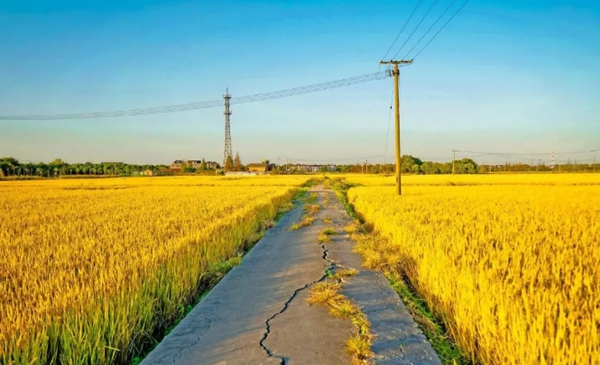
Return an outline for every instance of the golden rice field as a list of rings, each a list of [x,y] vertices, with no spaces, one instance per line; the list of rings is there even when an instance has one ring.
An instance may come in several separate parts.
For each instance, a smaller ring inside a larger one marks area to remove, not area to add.
[[[0,364],[98,364],[129,363],[140,347],[152,341],[153,334],[169,325],[202,289],[203,280],[210,267],[239,254],[249,238],[253,236],[265,221],[272,220],[308,177],[249,177],[248,178],[190,177],[0,182]]]
[[[406,184],[401,197],[394,195],[394,178],[353,176],[347,179],[365,186],[350,189],[348,195],[350,203],[382,235],[388,238],[384,244],[362,248],[367,265],[406,275],[415,289],[446,324],[450,334],[464,352],[476,362],[484,364],[550,364],[555,365],[600,364],[600,174],[566,174],[562,175],[442,176],[410,176],[403,179]]]

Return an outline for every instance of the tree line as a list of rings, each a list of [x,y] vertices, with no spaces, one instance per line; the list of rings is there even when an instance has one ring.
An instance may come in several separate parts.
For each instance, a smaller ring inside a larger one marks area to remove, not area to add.
[[[110,162],[94,163],[90,162],[70,164],[58,158],[49,163],[20,162],[17,158],[3,156],[0,160],[0,178],[9,176],[54,177],[73,175],[106,176],[122,176],[139,175],[150,170],[153,175],[160,174],[172,174],[166,165],[158,165],[147,164],[143,165],[118,162]],[[546,171],[565,172],[600,172],[600,164],[581,164],[571,163],[557,165],[553,167],[543,164],[533,165],[521,163],[513,164],[509,163],[501,164],[480,165],[470,158],[458,159],[454,161],[444,162],[423,161],[417,157],[405,154],[401,159],[401,171],[405,174],[467,174],[517,172],[542,172]],[[395,172],[395,164],[365,164],[333,165],[318,165],[318,172],[360,173],[379,174],[391,174]],[[220,165],[208,168],[204,159],[198,168],[182,164],[181,173],[214,174],[226,171],[246,171],[238,152],[235,157],[228,156],[222,170]],[[287,165],[272,165],[271,172],[275,174],[288,173],[300,174],[305,172],[298,168],[298,165]],[[269,160],[262,160],[263,163],[269,164]]]
[[[458,174],[475,174],[479,172],[480,168],[478,164],[472,159],[466,158],[452,162],[443,163],[428,161],[423,161],[417,157],[409,155],[403,155],[401,158],[401,172],[405,174],[452,174],[454,165],[454,172]],[[363,163],[361,164],[335,165],[335,172],[346,173],[390,174],[395,172],[395,164],[373,164]],[[328,165],[324,165],[320,167],[319,172],[325,172],[330,171]]]
[[[417,157],[409,155],[403,155],[401,158],[401,173],[406,174],[471,174],[492,173],[515,172],[548,172],[552,171],[557,172],[600,172],[600,164],[581,164],[574,163],[558,164],[553,167],[543,164],[508,163],[500,164],[478,164],[473,159],[467,158],[458,159],[453,161],[445,162],[424,161]],[[395,164],[376,164],[360,163],[362,164],[335,165],[335,171],[332,170],[333,165],[320,165],[318,172],[362,173],[377,174],[391,174],[395,172]],[[297,167],[293,165],[289,168],[284,170],[293,173],[302,173]]]
[[[58,158],[49,163],[44,163],[22,162],[15,158],[11,157],[0,158],[0,177],[17,176],[57,177],[63,175],[117,175],[115,176],[140,174],[145,171],[151,170],[155,174],[167,167],[164,165],[156,165],[146,164],[142,165],[119,162],[111,162],[93,163],[91,162],[70,164]]]

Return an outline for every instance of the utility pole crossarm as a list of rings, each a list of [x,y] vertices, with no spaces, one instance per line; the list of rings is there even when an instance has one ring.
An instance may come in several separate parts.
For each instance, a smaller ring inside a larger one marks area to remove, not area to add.
[[[380,61],[380,64],[393,64],[402,65],[404,64],[409,65],[413,63],[413,62],[412,58],[411,60],[398,60]]]

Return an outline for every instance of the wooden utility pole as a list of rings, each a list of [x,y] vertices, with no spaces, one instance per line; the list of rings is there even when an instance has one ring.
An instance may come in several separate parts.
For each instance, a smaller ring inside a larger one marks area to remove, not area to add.
[[[398,195],[401,195],[401,158],[400,135],[400,113],[399,90],[399,65],[409,65],[413,63],[413,60],[391,60],[389,61],[381,61],[380,64],[390,64],[394,66],[393,70],[391,70],[391,74],[394,78],[395,120],[395,141],[396,163],[396,191]]]

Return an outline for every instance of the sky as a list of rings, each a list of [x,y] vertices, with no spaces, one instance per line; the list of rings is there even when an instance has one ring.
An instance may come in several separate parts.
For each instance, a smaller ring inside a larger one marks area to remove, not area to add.
[[[323,0],[252,1],[248,0],[196,1],[120,0],[3,0],[0,6],[0,115],[50,114],[131,109],[219,99],[226,89],[235,97],[350,77],[380,71],[379,62],[419,1]],[[514,162],[549,161],[550,153],[600,149],[600,2],[595,0],[471,0],[401,74],[401,131],[402,153],[437,161],[452,160],[452,150],[525,154],[511,157]],[[244,163],[268,159],[278,164],[287,161],[347,163],[393,161],[394,132],[390,109],[393,86],[392,78],[288,98],[232,106],[231,129],[233,152],[239,152]],[[59,157],[68,162],[119,161],[134,163],[167,163],[176,159],[223,160],[224,120],[222,107],[166,114],[117,118],[46,121],[0,121],[0,156],[13,156],[24,161],[47,162]],[[397,56],[413,57],[464,0],[459,0],[411,55],[406,53],[453,0],[439,0]],[[393,48],[392,55],[401,47],[434,0],[424,0]],[[458,157],[473,157],[480,162],[500,162],[507,158],[458,151]],[[563,159],[600,160],[600,153],[560,154]]]

